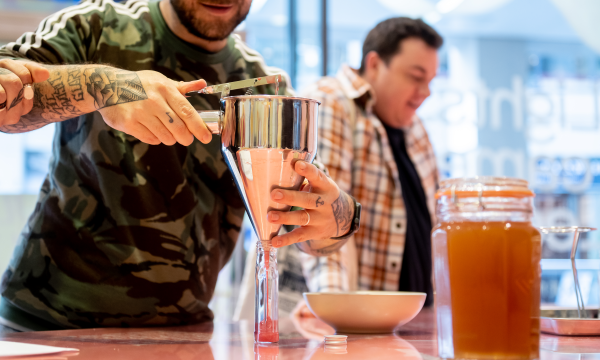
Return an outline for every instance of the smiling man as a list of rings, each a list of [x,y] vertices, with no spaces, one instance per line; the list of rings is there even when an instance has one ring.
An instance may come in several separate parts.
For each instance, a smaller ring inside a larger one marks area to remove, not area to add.
[[[52,160],[35,209],[24,228],[8,269],[2,277],[0,305],[0,332],[89,327],[180,325],[213,319],[209,306],[219,272],[234,250],[244,212],[243,205],[220,151],[221,139],[210,134],[196,110],[220,108],[218,95],[183,95],[211,84],[264,76],[282,72],[266,66],[261,56],[231,33],[248,13],[252,0],[164,0],[157,2],[135,0],[119,3],[109,0],[87,0],[44,19],[36,32],[27,34],[0,49],[0,131],[10,133],[31,131],[56,122]],[[331,237],[345,237],[350,230],[354,212],[351,198],[312,164],[298,161],[294,169],[309,180],[314,193],[273,189],[272,200],[308,209],[289,213],[271,212],[270,220],[302,227],[272,240],[276,247],[311,239],[302,249],[313,254],[326,254],[342,246],[345,241]],[[256,93],[273,93],[273,87],[259,87]],[[244,95],[242,89],[231,95]],[[323,206],[314,206],[317,198]]]
[[[426,132],[415,112],[430,94],[429,84],[436,74],[438,63],[437,51],[444,42],[437,32],[421,20],[400,17],[383,21],[370,31],[364,42],[361,67],[358,71],[344,65],[335,77],[323,78],[304,95],[320,100],[319,119],[319,156],[333,178],[343,190],[354,196],[363,205],[361,227],[347,246],[357,246],[346,253],[357,255],[356,263],[348,263],[339,252],[324,258],[307,257],[303,265],[309,291],[372,290],[387,290],[416,291],[428,293],[426,304],[433,304],[431,276],[432,266],[430,236],[434,213],[434,195],[437,185],[438,175],[434,153]]]

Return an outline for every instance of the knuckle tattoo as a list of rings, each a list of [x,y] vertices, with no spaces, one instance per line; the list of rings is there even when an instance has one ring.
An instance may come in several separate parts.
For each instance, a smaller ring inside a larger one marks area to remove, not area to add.
[[[170,112],[166,112],[166,113],[169,118],[169,123],[173,123],[174,121],[172,117],[170,116]]]
[[[316,198],[316,202],[315,207],[318,208],[320,206],[325,204],[323,200],[321,200],[321,196],[318,196],[317,200]]]

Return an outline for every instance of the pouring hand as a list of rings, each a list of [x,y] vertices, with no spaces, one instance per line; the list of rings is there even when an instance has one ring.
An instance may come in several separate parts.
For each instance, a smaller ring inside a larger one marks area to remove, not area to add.
[[[101,69],[90,69],[86,75],[88,93],[93,97],[106,123],[112,127],[136,137],[145,143],[172,145],[177,142],[185,146],[190,145],[195,137],[206,144],[211,141],[212,135],[205,125],[200,116],[183,94],[195,90],[200,90],[206,86],[206,82],[202,80],[190,82],[176,82],[155,71],[125,72],[121,74],[112,74],[111,70]],[[121,104],[122,95],[131,97],[132,101],[125,104]],[[137,83],[133,77],[139,77]],[[133,80],[127,80],[131,76]]]
[[[296,161],[295,166],[295,171],[307,179],[311,188],[311,192],[276,189],[271,192],[271,199],[278,203],[293,206],[301,207],[305,210],[285,212],[273,211],[268,212],[268,221],[276,224],[299,225],[301,226],[286,234],[275,236],[272,240],[273,247],[281,247],[295,243],[308,242],[299,247],[305,252],[319,256],[327,255],[337,250],[344,244],[346,240],[337,240],[329,238],[345,235],[350,229],[354,214],[353,200],[344,192],[340,190],[336,183],[315,166],[303,161]]]

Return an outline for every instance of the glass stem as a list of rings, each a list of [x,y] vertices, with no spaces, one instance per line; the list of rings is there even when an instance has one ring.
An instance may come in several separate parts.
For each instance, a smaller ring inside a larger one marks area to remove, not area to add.
[[[256,286],[255,293],[255,342],[268,343],[278,342],[279,338],[278,329],[278,281],[277,258],[277,249],[272,247],[268,241],[257,241],[257,252],[256,273],[255,282]]]

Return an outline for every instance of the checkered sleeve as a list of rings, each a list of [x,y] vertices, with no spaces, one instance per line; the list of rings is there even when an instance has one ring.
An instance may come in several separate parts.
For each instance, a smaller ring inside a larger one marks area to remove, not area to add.
[[[304,95],[317,100],[321,103],[319,110],[319,143],[317,160],[326,167],[331,178],[337,183],[341,190],[351,194],[351,172],[353,148],[352,143],[352,127],[350,123],[349,106],[353,105],[352,100],[347,99],[341,90],[336,87],[335,79],[326,78],[321,80],[318,84]],[[357,267],[356,261],[346,256],[347,252],[343,249],[325,257],[317,257],[306,254],[302,254],[302,266],[307,285],[311,292],[325,292],[348,291],[350,287],[348,275],[351,266]]]

